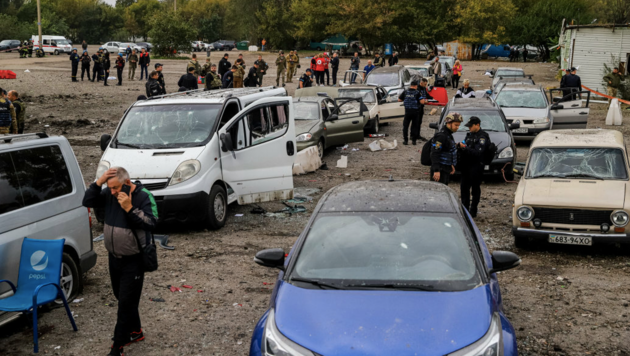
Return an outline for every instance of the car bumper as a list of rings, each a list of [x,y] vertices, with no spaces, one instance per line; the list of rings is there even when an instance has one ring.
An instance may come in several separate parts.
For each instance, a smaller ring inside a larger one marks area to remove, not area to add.
[[[528,133],[519,133],[512,131],[512,136],[513,134],[514,139],[532,139],[542,132],[549,130],[549,127],[538,128],[536,127],[522,127],[528,129]]]
[[[545,241],[547,242],[550,234],[571,236],[580,237],[588,237],[592,239],[593,244],[615,244],[617,243],[630,244],[630,234],[620,233],[571,232],[559,230],[550,230],[530,228],[512,227],[512,232],[515,237],[527,238],[532,240]]]
[[[296,142],[297,150],[298,152],[310,147],[316,146],[317,142],[318,141],[312,140],[308,141],[306,141]]]
[[[154,197],[158,210],[158,222],[164,222],[189,223],[203,221],[207,214],[209,198],[208,193],[202,191],[190,194],[174,195],[160,196],[156,194]]]
[[[493,160],[491,164],[484,166],[484,175],[502,175],[502,171],[509,172],[513,170],[514,164],[514,157],[509,157],[511,158],[507,158],[497,159]]]
[[[96,252],[92,250],[86,253],[80,257],[80,264],[81,272],[84,273],[91,269],[92,268],[96,265],[97,257],[97,256]]]

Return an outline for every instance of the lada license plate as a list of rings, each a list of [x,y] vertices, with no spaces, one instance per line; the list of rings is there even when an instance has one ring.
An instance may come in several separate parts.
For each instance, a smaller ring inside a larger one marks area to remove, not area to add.
[[[528,133],[528,128],[520,128],[512,130],[513,133],[517,133],[524,134]]]
[[[580,245],[591,246],[592,244],[592,237],[577,236],[557,235],[549,235],[549,243],[562,244],[576,245]]]

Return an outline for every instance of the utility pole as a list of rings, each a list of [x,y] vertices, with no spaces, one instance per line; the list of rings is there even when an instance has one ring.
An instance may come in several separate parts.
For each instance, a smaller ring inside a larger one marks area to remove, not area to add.
[[[37,20],[38,28],[39,42],[39,46],[42,51],[43,51],[42,33],[41,18],[41,11],[40,0],[37,0]]]

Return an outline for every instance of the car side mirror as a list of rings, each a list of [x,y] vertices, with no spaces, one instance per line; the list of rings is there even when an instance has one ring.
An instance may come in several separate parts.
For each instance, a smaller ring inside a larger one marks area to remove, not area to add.
[[[107,134],[103,134],[100,139],[100,147],[102,151],[105,151],[109,144],[111,140],[111,135]]]
[[[438,127],[438,124],[435,122],[431,123],[430,122],[429,127],[432,129],[436,129],[437,131]]]
[[[334,121],[339,119],[338,114],[332,114],[328,117],[327,121]]]
[[[379,105],[385,104],[387,103],[387,99],[386,98],[382,98],[384,99],[379,100]]]
[[[280,248],[275,248],[273,249],[268,249],[257,252],[254,259],[254,262],[262,266],[267,267],[276,268],[284,270],[285,252]]]
[[[511,269],[516,267],[520,265],[521,261],[520,257],[513,253],[508,251],[495,251],[491,255],[493,267],[489,271],[490,275],[497,272]]]
[[[555,104],[551,106],[551,110],[555,110],[564,109],[564,105],[560,104]]]
[[[221,146],[221,150],[224,152],[232,151],[233,149],[233,145],[232,140],[230,135],[223,132],[220,136]]]
[[[510,124],[509,127],[512,130],[520,128],[520,122],[514,122]]]

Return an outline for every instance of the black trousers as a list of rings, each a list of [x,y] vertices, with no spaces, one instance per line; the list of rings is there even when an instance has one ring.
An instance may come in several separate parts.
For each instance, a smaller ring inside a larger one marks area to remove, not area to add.
[[[337,76],[338,68],[332,68],[332,79],[333,85],[336,85],[337,81]]]
[[[72,81],[76,81],[76,79],[78,71],[78,63],[75,63],[73,60],[72,67]]]
[[[449,184],[451,175],[452,168],[449,166],[441,166],[440,171],[439,169],[440,175],[439,183],[441,183],[447,185]],[[436,181],[432,178],[435,172],[432,168],[430,171],[430,181],[434,182]]]
[[[453,75],[452,78],[452,88],[457,89],[459,85],[460,75]]]
[[[326,78],[326,85],[330,86],[330,74],[329,69],[325,69],[324,71]],[[323,74],[322,76],[322,84],[323,82]]]
[[[84,79],[84,75],[87,73],[88,80],[92,80],[90,78],[90,67],[89,64],[86,68],[86,66],[82,66],[81,78],[82,80]]]
[[[421,136],[421,129],[424,113],[424,105],[421,105],[419,110],[418,121],[418,138],[422,137]]]
[[[414,141],[418,139],[420,135],[420,127],[419,123],[420,119],[420,110],[415,110],[405,109],[405,114],[403,122],[403,137],[404,141],[408,141],[408,137],[409,127],[411,123],[410,137]]]
[[[481,188],[480,188],[483,178],[483,166],[473,168],[465,169],[462,172],[460,187],[461,189],[461,203],[470,211],[477,211],[477,208],[480,201],[481,193]],[[472,203],[470,199],[472,189]]]
[[[99,81],[101,80],[100,75],[100,69],[95,65],[92,70],[92,81],[97,80],[95,81]]]
[[[117,71],[118,83],[120,85],[122,85],[123,69],[125,68],[121,68],[117,67]]]
[[[109,263],[110,275],[113,292],[118,301],[117,321],[114,332],[114,344],[117,346],[122,346],[129,342],[131,332],[139,332],[141,329],[141,322],[138,308],[142,292],[144,277],[144,273],[141,255],[125,256],[121,258],[117,258],[109,253]]]

